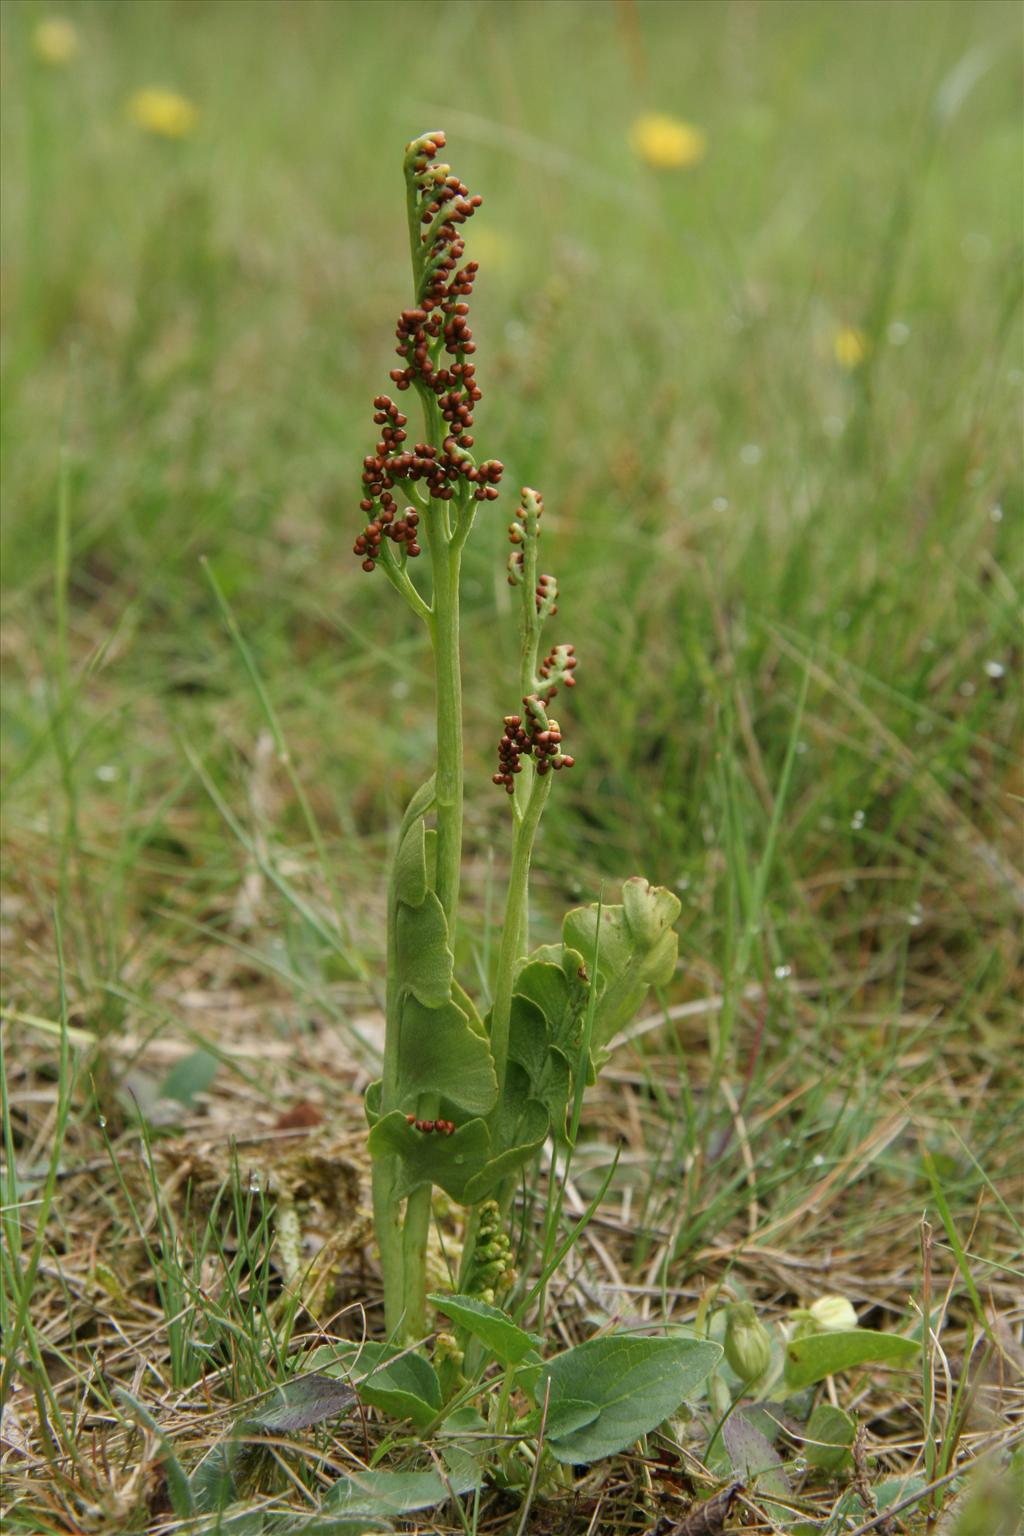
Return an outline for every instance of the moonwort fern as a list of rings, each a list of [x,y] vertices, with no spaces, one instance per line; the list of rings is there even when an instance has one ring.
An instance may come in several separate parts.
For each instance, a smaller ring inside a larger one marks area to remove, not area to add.
[[[396,393],[417,395],[423,438],[409,446],[408,417],[388,394],[374,399],[375,450],[363,460],[361,509],[367,520],[353,547],[366,572],[381,571],[428,629],[434,661],[437,737],[435,769],[409,803],[401,825],[388,894],[386,1029],[383,1074],[365,1095],[373,1164],[374,1216],[382,1264],[387,1332],[402,1343],[426,1333],[426,1259],[434,1186],[470,1210],[460,1286],[492,1298],[511,1278],[508,1244],[501,1231],[517,1172],[534,1163],[546,1139],[565,1144],[582,1089],[606,1059],[608,1043],[639,1009],[650,986],[666,983],[675,967],[677,898],[639,878],[625,882],[621,904],[578,908],[564,919],[561,942],[528,953],[528,890],[531,858],[545,804],[557,773],[574,766],[551,706],[575,684],[576,658],[572,644],[543,649],[542,633],[557,611],[558,583],[537,567],[543,506],[539,493],[525,488],[509,529],[508,579],[518,594],[519,671],[516,709],[504,718],[494,782],[507,791],[512,821],[511,859],[491,1006],[483,1018],[454,973],[463,826],[463,755],[459,601],[462,554],[478,511],[498,497],[502,463],[474,457],[473,418],[479,394],[468,314],[478,264],[465,258],[464,227],[481,203],[440,159],[446,136],[432,131],[408,145],[404,162],[414,300],[397,321]],[[414,581],[414,564],[427,551],[430,584]]]

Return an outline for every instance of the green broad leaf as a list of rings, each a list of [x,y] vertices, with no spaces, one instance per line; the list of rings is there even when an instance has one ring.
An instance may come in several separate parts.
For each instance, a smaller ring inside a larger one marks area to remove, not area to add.
[[[420,1430],[435,1420],[443,1405],[439,1380],[433,1366],[421,1356],[413,1352],[404,1353],[385,1343],[368,1341],[360,1345],[335,1345],[314,1351],[314,1364],[325,1374],[343,1377],[355,1390],[360,1400],[397,1419],[409,1419]]]
[[[786,1345],[785,1379],[788,1386],[795,1389],[816,1383],[830,1375],[872,1362],[902,1364],[915,1356],[919,1348],[919,1342],[901,1336],[862,1329],[816,1334],[793,1340]]]
[[[598,969],[598,997],[595,1010],[592,1046],[597,1049],[633,1019],[641,1006],[651,985],[665,985],[674,972],[677,954],[677,938],[673,926],[682,907],[677,897],[665,888],[653,887],[638,877],[624,883],[622,905],[578,908],[566,914],[563,925],[564,944],[580,952],[587,970],[593,975],[598,950],[597,935],[599,909],[601,930]]]
[[[514,1371],[514,1378],[517,1388],[529,1396],[535,1397],[543,1369],[543,1362],[539,1354],[532,1354]],[[543,1402],[543,1390],[540,1397]]]
[[[487,1115],[495,1105],[498,1089],[489,1043],[474,1031],[462,1010],[450,1000],[439,1006],[426,1007],[414,997],[406,997],[401,1006],[401,1076],[398,1086],[399,1108],[414,1113],[420,1094],[439,1094],[469,1115]]]
[[[838,1473],[852,1461],[851,1450],[856,1432],[856,1421],[841,1409],[828,1403],[820,1403],[813,1411],[804,1433],[804,1450],[809,1465],[830,1474]]]
[[[396,980],[399,991],[412,993],[421,1004],[427,1007],[437,1007],[450,1000],[454,962],[448,939],[448,931],[443,909],[435,893],[427,890],[422,904],[414,907],[399,902],[395,916]]]
[[[370,1083],[365,1090],[363,1105],[365,1114],[368,1124],[372,1128],[380,1118],[381,1112],[381,1101],[383,1085],[381,1078]]]
[[[536,1409],[515,1427],[517,1434],[535,1436],[539,1435],[543,1421],[545,1440],[564,1438],[594,1422],[600,1411],[595,1403],[563,1398],[554,1407],[549,1403],[547,1416],[545,1421],[542,1409]]]
[[[368,1143],[372,1157],[398,1155],[402,1170],[394,1193],[397,1200],[428,1184],[437,1184],[453,1199],[460,1203],[470,1203],[466,1186],[489,1164],[491,1151],[490,1134],[485,1120],[475,1118],[461,1125],[451,1137],[418,1132],[407,1122],[405,1113],[395,1111],[379,1120],[370,1131]]]
[[[187,1108],[192,1106],[196,1098],[209,1088],[220,1065],[220,1059],[207,1050],[200,1048],[181,1059],[170,1070],[158,1088],[157,1098],[173,1100]]]
[[[641,1338],[609,1334],[588,1341],[546,1362],[534,1387],[535,1401],[543,1404],[546,1382],[550,1382],[549,1415],[565,1402],[593,1404],[598,1414],[591,1422],[547,1440],[550,1451],[562,1463],[588,1463],[618,1453],[661,1424],[712,1370],[723,1354],[719,1345],[704,1341],[670,1338]]]
[[[323,1501],[322,1508],[336,1514],[364,1514],[370,1516],[399,1516],[441,1505],[452,1497],[472,1492],[481,1482],[481,1472],[472,1459],[452,1448],[443,1454],[448,1467],[445,1478],[436,1470],[411,1472],[377,1471],[354,1472],[339,1480],[329,1491]]]
[[[403,837],[398,847],[392,871],[391,884],[392,900],[414,907],[420,906],[425,900],[428,888],[427,856],[426,851],[426,829],[423,820],[419,819],[413,823]]]
[[[536,1337],[519,1328],[505,1312],[474,1297],[437,1293],[427,1298],[442,1312],[482,1342],[491,1355],[504,1366],[519,1365],[540,1342]]]

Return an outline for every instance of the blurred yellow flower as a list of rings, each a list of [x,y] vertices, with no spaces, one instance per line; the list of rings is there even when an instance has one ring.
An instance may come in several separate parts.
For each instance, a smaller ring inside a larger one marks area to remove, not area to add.
[[[665,114],[646,114],[636,119],[631,127],[630,142],[636,155],[650,165],[660,169],[673,169],[690,167],[700,162],[705,156],[707,143],[705,134],[700,128]]]
[[[77,54],[79,47],[79,36],[74,24],[64,19],[55,17],[42,20],[35,27],[32,34],[32,49],[37,59],[52,67],[61,67],[69,63]]]
[[[833,345],[835,359],[839,366],[848,371],[854,370],[864,362],[868,349],[867,339],[862,331],[849,326],[843,326],[835,333]]]
[[[193,130],[198,119],[198,110],[195,104],[177,92],[160,88],[146,88],[135,93],[128,102],[128,114],[138,127],[151,135],[171,139],[180,139],[188,136]]]

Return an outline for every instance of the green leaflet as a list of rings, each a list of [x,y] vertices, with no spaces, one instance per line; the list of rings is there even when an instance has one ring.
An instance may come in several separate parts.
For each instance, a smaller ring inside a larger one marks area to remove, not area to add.
[[[450,999],[452,990],[453,956],[448,944],[448,933],[443,911],[436,895],[429,890],[422,905],[414,908],[400,903],[396,913],[396,940],[398,981],[404,993],[410,993],[426,1007],[440,1007]]]
[[[523,1070],[529,1083],[531,1095],[544,1105],[550,1119],[553,1134],[563,1140],[571,1076],[569,1062],[560,1050],[550,1044],[550,1027],[544,1014],[537,1005],[519,994],[513,994],[510,1016],[509,1060]]]
[[[408,1124],[405,1113],[394,1111],[379,1120],[370,1132],[369,1146],[372,1156],[393,1155],[398,1157],[401,1172],[394,1190],[394,1198],[400,1200],[424,1185],[437,1184],[453,1199],[460,1203],[469,1203],[466,1186],[486,1165],[490,1155],[490,1134],[485,1120],[475,1118],[459,1127],[451,1137],[419,1132]]]
[[[485,1120],[476,1118],[459,1127],[451,1137],[417,1131],[398,1110],[378,1120],[370,1132],[369,1145],[372,1156],[396,1155],[402,1170],[393,1195],[400,1200],[424,1185],[436,1184],[460,1204],[474,1204],[490,1195],[506,1177],[531,1159],[547,1135],[549,1121],[545,1108],[535,1100],[528,1099],[515,1119],[511,1144],[492,1155],[491,1132]]]
[[[523,1112],[517,1119],[514,1135],[510,1137],[505,1149],[492,1157],[468,1183],[466,1193],[468,1202],[474,1204],[493,1194],[504,1180],[532,1159],[543,1143],[548,1133],[549,1119],[546,1109],[537,1100],[530,1098],[526,1102]]]
[[[600,938],[598,990],[592,1041],[593,1047],[601,1047],[631,1021],[641,1007],[649,987],[668,983],[675,969],[678,942],[673,926],[682,908],[677,897],[665,888],[652,886],[639,876],[624,882],[622,905],[600,907]],[[589,972],[593,973],[597,943],[598,905],[571,910],[563,921],[564,946],[579,951]]]
[[[453,959],[444,911],[431,885],[435,840],[423,821],[435,802],[433,779],[414,796],[404,816],[389,890],[390,960],[388,1029],[398,1032],[397,1070],[385,1101],[379,1089],[367,1096],[367,1116],[374,1123],[386,1103],[391,1111],[415,1112],[421,1094],[442,1097],[464,1115],[486,1115],[493,1107],[498,1091],[489,1046],[464,1010],[453,999]],[[431,1161],[451,1149],[448,1138],[437,1138],[431,1145]],[[371,1140],[371,1150],[380,1152],[389,1141],[387,1137]]]
[[[537,951],[523,967],[516,978],[515,993],[528,999],[540,1009],[548,1023],[549,1043],[573,1061],[579,1049],[589,990],[589,979],[579,973],[584,965],[582,955],[568,946],[559,951],[546,946],[543,951]],[[545,957],[553,955],[554,964]]]
[[[488,1042],[475,1033],[463,1011],[452,1000],[435,1007],[425,1007],[412,995],[403,1000],[401,1011],[402,1052],[399,1068],[399,1107],[407,1112],[414,1112],[419,1094],[438,1094],[465,1113],[472,1115],[487,1114],[495,1104],[497,1085]]]

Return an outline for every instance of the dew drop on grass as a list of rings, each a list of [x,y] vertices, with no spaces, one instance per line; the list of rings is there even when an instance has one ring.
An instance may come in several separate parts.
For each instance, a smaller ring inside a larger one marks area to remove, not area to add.
[[[102,1114],[98,1116],[98,1125],[100,1129],[105,1129],[108,1123],[106,1116]]]
[[[792,972],[792,966],[787,963],[780,963],[774,967],[774,975],[776,979],[783,980],[791,976]]]
[[[915,902],[906,915],[907,924],[912,927],[920,926],[923,921],[923,910],[920,903]]]
[[[680,874],[676,879],[675,886],[678,891],[687,891],[691,883],[691,877],[687,874]]]
[[[1001,679],[1005,674],[1005,668],[1002,663],[993,659],[985,662],[984,669],[988,677],[994,680]]]
[[[728,498],[720,495],[715,497],[712,502],[712,510],[718,513],[725,513],[729,508],[730,504]]]
[[[118,766],[114,764],[105,764],[98,766],[95,772],[96,777],[100,782],[109,783],[116,781],[120,775],[120,770]]]
[[[1001,504],[996,503],[990,510],[989,516],[991,521],[995,523],[1001,522],[1004,516],[1004,512]]]
[[[748,443],[743,445],[740,451],[740,460],[744,465],[755,466],[761,462],[762,454],[761,448],[758,444],[752,443]]]
[[[865,813],[862,809],[858,809],[852,815],[850,825],[853,830],[862,830],[865,824]]]

